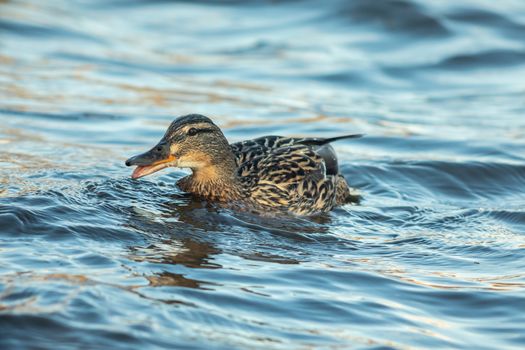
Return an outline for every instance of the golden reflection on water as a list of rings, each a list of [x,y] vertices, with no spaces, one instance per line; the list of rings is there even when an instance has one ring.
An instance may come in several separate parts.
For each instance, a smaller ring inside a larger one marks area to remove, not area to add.
[[[156,87],[154,81],[145,86],[141,81],[125,82],[99,77],[102,68],[93,64],[79,63],[64,69],[57,70],[53,62],[45,59],[36,60],[30,65],[17,63],[14,58],[4,55],[0,55],[0,75],[7,79],[9,83],[0,85],[0,92],[6,96],[0,104],[15,110],[31,111],[31,107],[22,101],[30,102],[31,106],[36,102],[49,104],[46,108],[46,112],[67,108],[72,110],[77,106],[85,105],[85,101],[90,101],[97,105],[117,105],[123,108],[127,106],[140,107],[155,106],[161,109],[175,109],[179,104],[198,103],[214,104],[226,102],[245,107],[264,107],[267,102],[259,101],[249,94],[256,90],[258,94],[271,92],[270,88],[252,83],[229,81],[222,79],[214,81],[207,81],[185,77],[165,78],[171,86]],[[60,81],[65,88],[62,92],[48,88],[44,89],[40,88],[39,81],[48,81],[48,84]],[[98,89],[92,90],[93,86],[112,90],[111,97],[106,94],[97,94]],[[32,76],[34,81],[28,82],[21,77]],[[129,98],[129,92],[133,92],[137,96]],[[184,61],[189,61],[194,58],[186,57]],[[240,91],[242,96],[237,96]]]
[[[502,292],[516,290],[521,290],[525,288],[525,283],[519,282],[503,282],[506,280],[520,278],[525,278],[525,274],[508,276],[507,275],[495,276],[484,278],[478,278],[470,277],[464,274],[459,274],[447,272],[441,272],[437,271],[429,272],[425,272],[424,276],[428,279],[428,276],[437,276],[447,281],[444,283],[438,283],[425,281],[404,270],[402,269],[391,269],[389,270],[377,270],[382,274],[387,277],[393,278],[407,283],[426,287],[434,289],[451,290],[481,290],[500,291]],[[478,283],[475,285],[465,285],[464,282]],[[453,284],[453,280],[457,280],[461,284]]]
[[[146,276],[145,277],[149,282],[151,287],[166,287],[164,286],[177,287],[194,288],[203,289],[210,289],[205,287],[207,285],[212,285],[215,283],[206,282],[188,278],[181,274],[177,274],[165,271],[160,273],[152,275]]]
[[[482,277],[474,277],[467,273],[454,272],[450,271],[438,271],[410,270],[406,269],[401,266],[392,266],[392,260],[381,258],[345,258],[342,260],[346,263],[358,264],[360,268],[375,274],[378,273],[388,278],[411,284],[425,287],[433,289],[448,290],[485,290],[505,292],[525,289],[525,282],[511,281],[514,280],[525,280],[525,274],[497,275]],[[435,277],[442,280],[442,283],[430,282],[423,279]],[[467,286],[464,282],[469,283]],[[458,282],[456,285],[454,281]]]
[[[8,313],[17,313],[38,314],[60,312],[67,308],[79,295],[86,288],[93,289],[97,287],[107,287],[119,289],[125,292],[129,292],[143,298],[170,304],[183,304],[191,306],[191,304],[175,299],[156,298],[140,291],[144,287],[168,287],[205,288],[201,286],[214,285],[206,282],[189,279],[183,276],[167,272],[142,276],[147,283],[141,284],[122,284],[105,282],[97,279],[97,276],[88,276],[79,274],[19,272],[0,276],[0,283],[4,284],[4,288],[0,293],[0,311]],[[54,298],[52,303],[46,300],[42,304],[40,296],[34,296],[29,293],[28,297],[18,299],[14,302],[10,301],[12,295],[16,295],[22,290],[29,290],[41,288],[45,290],[54,288],[55,283],[62,286],[56,286],[64,295]],[[134,273],[129,277],[136,277]]]
[[[141,262],[145,261],[154,263],[175,265],[180,264],[192,268],[221,268],[221,266],[212,262],[213,258],[212,255],[219,253],[219,250],[209,243],[205,242],[199,242],[192,239],[186,238],[179,240],[170,239],[154,243],[146,247],[130,247],[130,251],[128,258],[134,261]]]
[[[256,108],[260,109],[277,108],[295,112],[298,116],[272,119],[271,123],[275,125],[301,124],[330,122],[350,125],[356,123],[352,117],[332,117],[313,111],[311,105],[304,100],[304,96],[275,96],[275,91],[268,85],[221,79],[211,80],[194,77],[175,77],[165,78],[161,84],[153,82],[145,85],[139,80],[128,80],[100,78],[100,67],[93,64],[80,63],[59,71],[48,67],[52,62],[45,60],[36,61],[31,65],[16,65],[14,59],[8,56],[1,56],[5,67],[0,73],[8,79],[9,83],[0,88],[6,98],[0,103],[0,107],[17,111],[36,112],[44,111],[48,113],[83,108],[88,104],[92,106],[108,106],[113,111],[124,113],[129,110],[147,110],[151,114],[166,114],[179,115],[184,110],[188,112],[192,111],[191,105],[198,104],[210,105],[226,103],[239,108]],[[221,114],[214,116],[220,120],[221,127],[226,129],[247,126],[268,125],[268,119],[241,118]],[[61,82],[65,88],[61,91],[40,88],[40,84],[30,84],[19,76],[22,72],[24,77],[29,75],[38,81]],[[110,92],[99,94],[100,87]],[[392,125],[388,125],[388,129],[395,130]],[[400,124],[400,130],[406,126]],[[185,58],[191,61],[191,56]],[[34,109],[38,104],[39,110]],[[92,90],[95,85],[98,89]],[[151,110],[152,105],[155,109]]]

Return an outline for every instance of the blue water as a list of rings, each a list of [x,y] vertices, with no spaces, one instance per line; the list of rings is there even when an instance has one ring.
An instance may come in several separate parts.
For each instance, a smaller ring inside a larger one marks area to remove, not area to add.
[[[522,0],[480,1],[366,0],[342,1],[141,1],[137,0],[1,1],[0,6],[0,349],[318,349],[521,349],[525,347],[525,8]],[[174,184],[186,171],[172,169],[133,182],[123,160],[154,145],[175,116],[198,112],[214,119],[232,142],[269,134],[313,136],[365,133],[365,138],[335,143],[344,177],[364,196],[361,205],[346,206],[317,218],[262,218],[198,202],[180,192]]]

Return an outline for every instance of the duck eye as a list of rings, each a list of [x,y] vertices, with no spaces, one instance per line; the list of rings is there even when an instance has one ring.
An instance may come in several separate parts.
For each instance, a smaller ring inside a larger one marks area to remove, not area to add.
[[[160,146],[155,149],[159,152],[163,151],[162,150],[162,146],[161,148]]]
[[[197,134],[198,132],[199,131],[195,128],[190,128],[187,133],[189,136],[193,136]]]

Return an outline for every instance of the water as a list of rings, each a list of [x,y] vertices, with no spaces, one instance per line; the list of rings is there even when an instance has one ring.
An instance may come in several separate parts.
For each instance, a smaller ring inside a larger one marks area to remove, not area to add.
[[[0,1],[0,340],[0,349],[138,348],[265,349],[315,348],[404,349],[521,349],[525,343],[525,2],[516,0],[486,1],[264,1],[185,2],[165,1],[4,1]],[[133,182],[123,160],[154,145],[174,116],[199,112],[215,119],[232,142],[267,134],[321,136],[364,132],[368,137],[335,143],[345,177],[365,198],[359,206],[346,206],[319,218],[260,218],[192,200],[173,186],[184,170],[165,171]]]

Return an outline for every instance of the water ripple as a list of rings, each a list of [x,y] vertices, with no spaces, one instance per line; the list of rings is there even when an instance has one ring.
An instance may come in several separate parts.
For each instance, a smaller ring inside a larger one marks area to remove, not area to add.
[[[396,0],[378,2],[333,0],[328,4],[307,0],[273,1],[149,1],[135,0],[38,2],[0,1],[0,325],[0,348],[223,349],[357,348],[378,349],[464,349],[523,348],[525,292],[525,160],[524,85],[523,2],[505,0],[495,5],[487,2]],[[267,134],[327,136],[348,133],[366,133],[363,139],[335,143],[344,177],[361,193],[363,201],[314,218],[259,217],[195,199],[174,186],[185,170],[168,170],[138,181],[132,180],[123,160],[154,145],[174,116],[198,112],[212,117],[232,142]]]

